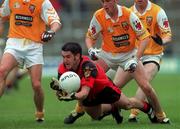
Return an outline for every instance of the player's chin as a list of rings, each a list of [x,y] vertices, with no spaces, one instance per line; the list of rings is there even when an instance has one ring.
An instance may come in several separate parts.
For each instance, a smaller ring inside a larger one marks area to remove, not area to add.
[[[71,65],[66,64],[65,66],[67,70],[71,70],[72,69]]]
[[[110,8],[105,8],[105,10],[108,14],[110,12],[109,9]]]

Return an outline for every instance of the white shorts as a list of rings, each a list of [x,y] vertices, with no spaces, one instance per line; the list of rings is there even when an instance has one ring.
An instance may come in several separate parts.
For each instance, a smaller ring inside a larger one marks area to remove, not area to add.
[[[104,60],[108,66],[109,67],[114,70],[117,70],[118,67],[120,67],[124,69],[125,71],[126,69],[125,70],[126,66],[126,65],[130,65],[132,62],[137,64],[137,56],[136,58],[137,49],[132,49],[134,50],[124,53],[114,53],[106,52],[102,50],[101,50],[99,54],[98,52],[98,58],[100,58]]]
[[[39,64],[44,64],[43,55],[43,45],[41,43],[37,43],[33,41],[26,39],[10,38],[9,38],[6,43],[6,47],[5,48],[4,53],[9,53],[13,55],[19,64],[19,67],[22,68],[28,68],[34,65]]]
[[[145,55],[140,58],[143,64],[146,63],[150,62],[154,62],[158,64],[160,64],[160,63],[162,59],[163,53],[155,55]]]

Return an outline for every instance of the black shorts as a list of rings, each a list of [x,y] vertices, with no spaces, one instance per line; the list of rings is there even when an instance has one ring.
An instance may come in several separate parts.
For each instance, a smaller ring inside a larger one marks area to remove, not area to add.
[[[105,87],[99,94],[92,99],[93,98],[88,97],[82,102],[83,106],[88,106],[86,107],[95,106],[101,104],[111,104],[119,100],[121,94],[117,93],[116,91],[109,87]]]

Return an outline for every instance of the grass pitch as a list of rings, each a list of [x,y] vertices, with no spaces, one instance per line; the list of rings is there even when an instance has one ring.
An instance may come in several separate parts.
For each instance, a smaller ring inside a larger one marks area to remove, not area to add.
[[[123,117],[124,115],[124,119],[123,124],[117,125],[110,115],[101,121],[92,121],[90,117],[86,114],[77,121],[72,125],[67,125],[63,124],[64,117],[66,117],[74,107],[76,101],[70,102],[59,102],[56,98],[54,92],[49,87],[50,78],[43,78],[43,86],[45,93],[45,120],[43,123],[39,123],[35,122],[34,117],[35,109],[33,101],[33,96],[29,78],[28,77],[19,82],[19,90],[12,90],[4,94],[4,95],[0,100],[0,129],[70,129],[68,128],[75,129],[180,129],[180,95],[179,97],[180,89],[180,75],[176,74],[159,74],[152,83],[158,95],[162,105],[166,113],[171,120],[171,125],[151,124],[146,115],[142,113],[139,116],[139,123],[129,123],[127,122],[129,111],[122,111]],[[123,92],[129,97],[134,95],[136,89],[136,85],[133,81],[129,83],[124,87]]]

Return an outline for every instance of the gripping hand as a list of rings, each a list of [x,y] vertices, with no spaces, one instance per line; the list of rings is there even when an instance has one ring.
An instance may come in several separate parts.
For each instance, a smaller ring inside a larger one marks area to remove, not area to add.
[[[95,48],[91,48],[93,47],[89,48],[88,53],[91,59],[93,60],[97,60],[98,58],[98,56],[97,56],[100,51],[99,49]]]
[[[72,94],[67,94],[66,96],[62,96],[58,98],[60,101],[70,101],[75,100],[75,93],[70,93]]]
[[[57,98],[60,100],[61,97],[69,95],[66,93],[66,92],[61,89],[57,91],[56,94]]]
[[[60,87],[59,81],[55,78],[53,77],[51,80],[50,84],[50,88],[54,90],[58,90],[56,91],[60,90],[59,85]]]
[[[50,83],[50,88],[56,91],[56,95],[59,100],[60,100],[61,97],[69,95],[67,93],[58,87],[60,87],[59,81],[55,78],[53,77],[51,82]]]
[[[156,43],[159,45],[163,45],[163,42],[161,37],[157,34],[156,33],[156,37],[152,36],[151,37],[154,41]]]
[[[52,39],[55,34],[55,32],[51,30],[47,31],[46,31],[42,34],[41,39],[43,42],[47,42]]]

